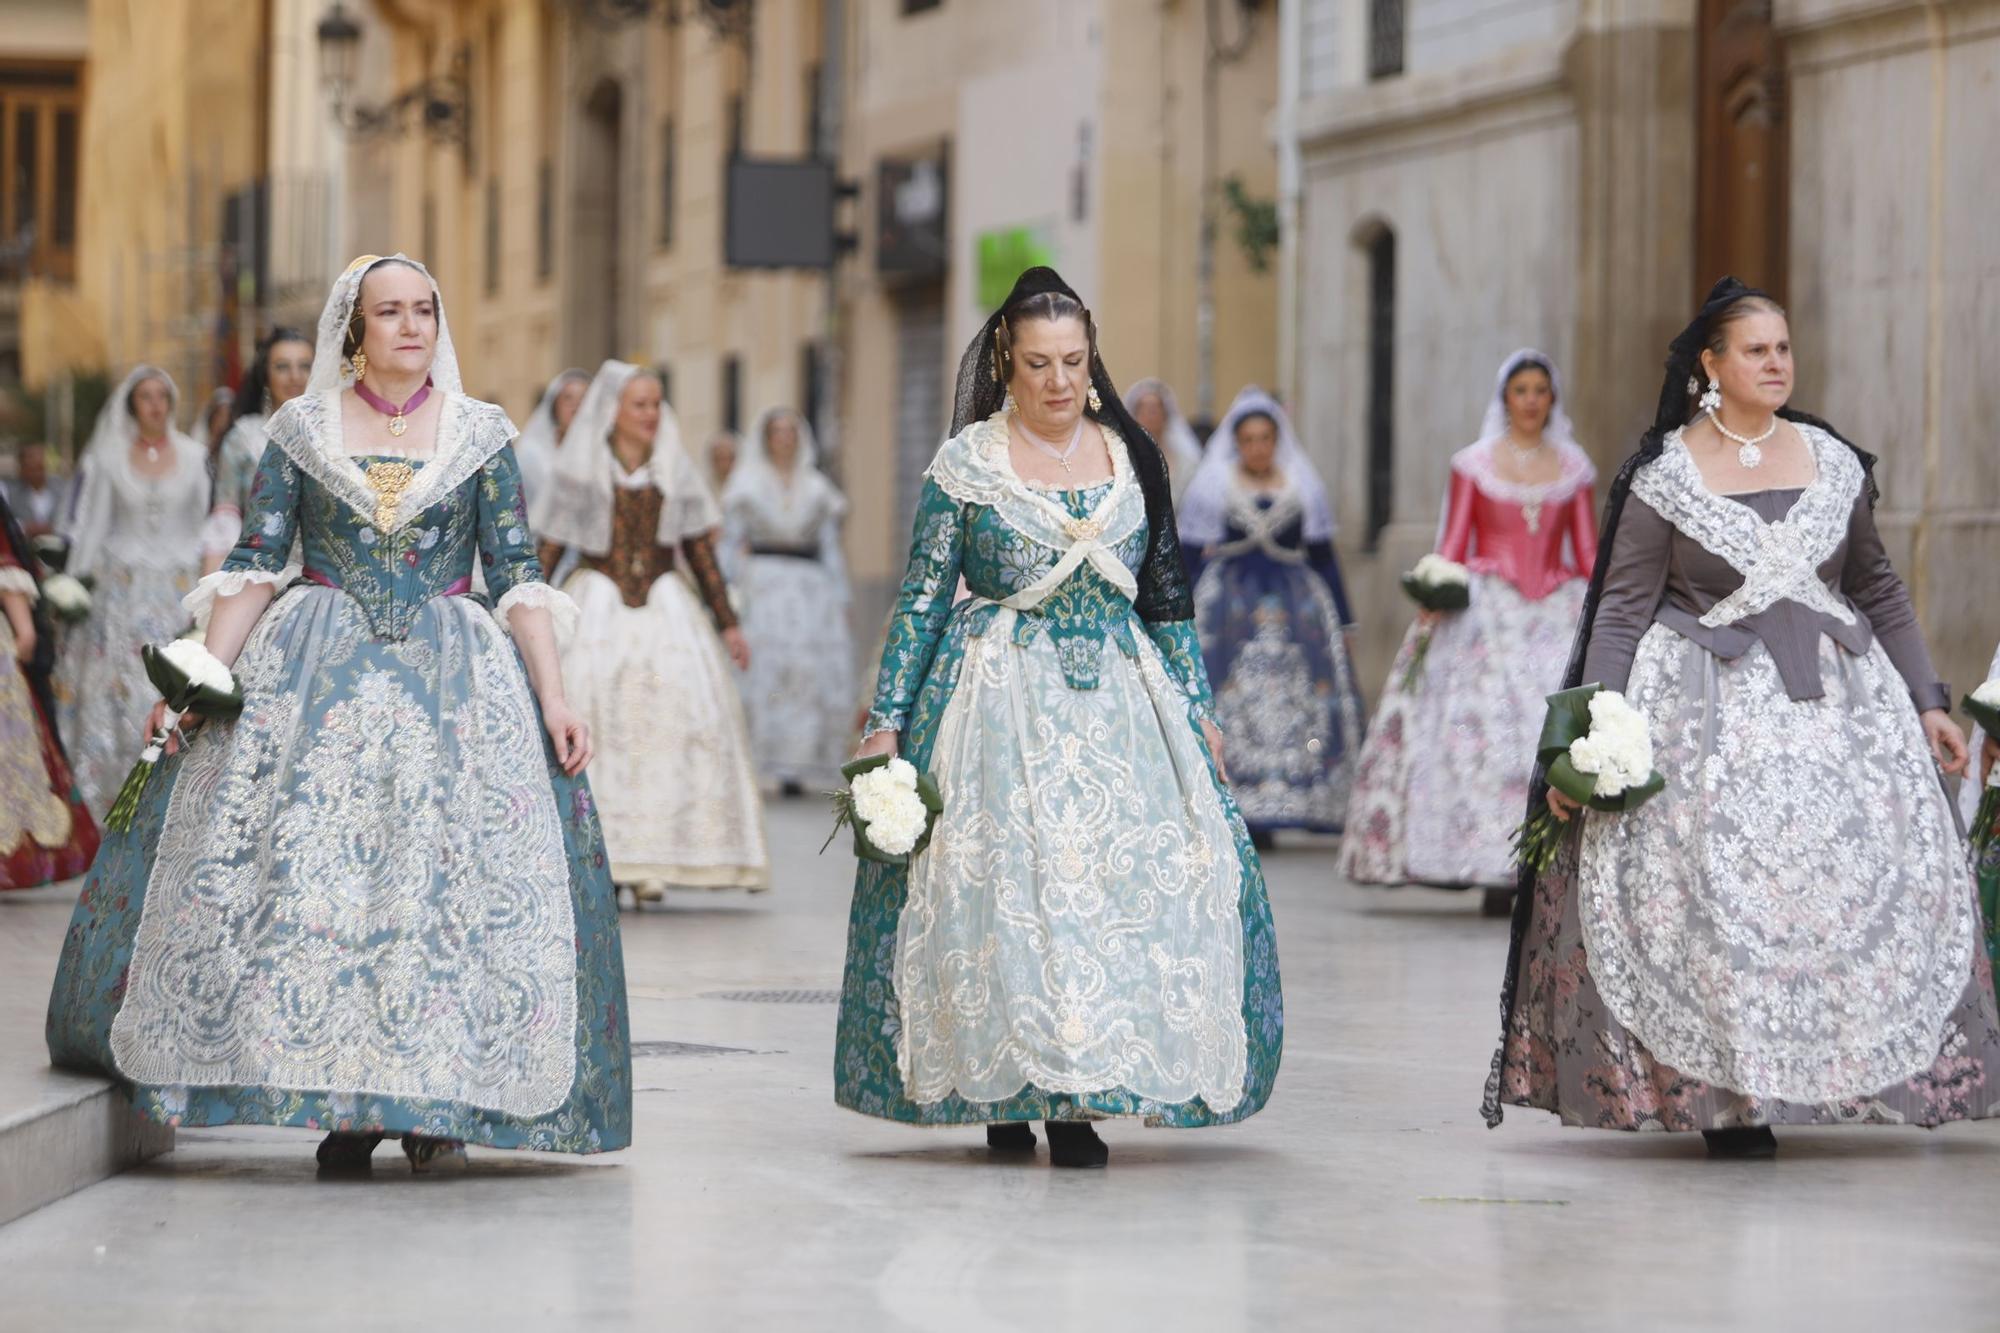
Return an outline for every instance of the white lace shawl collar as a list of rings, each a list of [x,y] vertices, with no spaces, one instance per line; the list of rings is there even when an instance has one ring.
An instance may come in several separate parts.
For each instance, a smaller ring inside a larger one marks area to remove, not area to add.
[[[1755,615],[1781,600],[1791,600],[1846,624],[1854,624],[1853,609],[1820,578],[1819,569],[1846,540],[1853,508],[1865,479],[1854,453],[1821,430],[1802,424],[1797,426],[1815,460],[1817,474],[1780,521],[1768,521],[1739,499],[1712,491],[1701,474],[1678,429],[1666,438],[1661,456],[1635,474],[1631,491],[1681,532],[1742,575],[1744,583],[1701,617],[1702,624],[1716,628]]]
[[[1099,423],[1112,464],[1111,486],[1086,519],[1077,519],[1054,498],[1051,491],[1026,483],[1014,470],[1008,455],[1009,434],[1004,411],[969,426],[942,446],[927,475],[958,503],[987,505],[1024,536],[1060,552],[1085,539],[1114,547],[1145,523],[1144,494],[1133,472],[1126,444],[1110,426]]]
[[[1560,465],[1558,476],[1550,482],[1535,484],[1512,481],[1501,476],[1494,459],[1502,442],[1501,437],[1483,439],[1458,451],[1452,458],[1451,468],[1471,479],[1481,491],[1497,501],[1525,506],[1561,504],[1596,479],[1596,469],[1580,446],[1565,440],[1551,440],[1550,445],[1556,451]]]
[[[500,407],[465,395],[443,391],[434,452],[416,471],[416,476],[397,507],[395,528],[399,530],[462,484],[515,437],[514,427]],[[284,406],[268,420],[267,433],[299,468],[372,523],[377,515],[377,498],[355,457],[345,452],[341,428],[340,389],[303,394]]]

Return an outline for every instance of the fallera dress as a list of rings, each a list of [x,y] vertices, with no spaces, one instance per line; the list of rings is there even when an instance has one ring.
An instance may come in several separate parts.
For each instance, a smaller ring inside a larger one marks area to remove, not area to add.
[[[856,879],[834,1067],[838,1104],[870,1115],[921,1125],[1131,1116],[1174,1128],[1240,1121],[1265,1105],[1277,1074],[1284,1023],[1274,933],[1260,864],[1234,802],[1211,768],[1198,727],[1213,709],[1191,622],[1145,623],[1135,611],[1136,575],[1148,546],[1147,506],[1124,443],[1106,426],[1114,478],[1080,490],[1047,490],[1021,482],[1009,463],[1005,415],[972,423],[942,447],[921,493],[910,560],[883,657],[869,729],[899,731],[901,754],[937,779],[946,803],[929,848],[908,867],[863,862]],[[961,574],[972,596],[952,605]]]
[[[1582,681],[1622,690],[1648,722],[1665,791],[1628,814],[1585,813],[1517,911],[1502,1041],[1484,1106],[1490,1123],[1510,1104],[1554,1111],[1565,1124],[1621,1130],[1713,1130],[1779,1124],[1918,1124],[1988,1117],[2000,1110],[2000,1029],[1971,872],[1918,713],[1946,703],[1905,587],[1893,571],[1875,525],[1869,479],[1857,454],[1828,431],[1800,422],[1818,472],[1807,487],[1725,495],[1709,490],[1678,429],[1632,475],[1582,665]]]
[[[11,619],[0,613],[0,890],[28,888],[71,878],[88,870],[99,843],[99,832],[81,796],[53,726],[46,672],[52,649],[40,649],[28,665],[21,663]],[[14,593],[34,604],[40,600],[39,571],[34,553],[4,500],[0,498],[0,593]],[[37,633],[45,643],[53,632],[48,615],[35,615]]]
[[[411,1132],[492,1147],[594,1154],[630,1141],[632,1080],[617,909],[589,782],[560,772],[521,661],[504,627],[515,606],[547,606],[560,628],[574,610],[544,583],[529,540],[508,422],[499,408],[444,390],[434,455],[426,462],[344,455],[339,388],[296,398],[273,415],[236,549],[187,600],[203,622],[214,599],[258,582],[280,584],[295,537],[303,540],[304,578],[282,591],[256,624],[234,669],[246,701],[238,721],[205,725],[154,776],[130,833],[108,837],[64,939],[46,1030],[53,1063],[122,1079],[143,1117],[188,1128],[248,1122],[329,1130]],[[469,595],[476,563],[497,609]]]
[[[1446,613],[1431,631],[1413,622],[1391,666],[1359,760],[1341,858],[1343,874],[1358,884],[1512,888],[1515,882],[1513,835],[1523,818],[1547,696],[1558,689],[1596,553],[1592,463],[1575,443],[1551,441],[1561,463],[1556,481],[1528,486],[1502,478],[1493,458],[1503,441],[1487,438],[1453,456],[1447,514],[1437,553],[1469,569],[1471,602],[1465,611]]]

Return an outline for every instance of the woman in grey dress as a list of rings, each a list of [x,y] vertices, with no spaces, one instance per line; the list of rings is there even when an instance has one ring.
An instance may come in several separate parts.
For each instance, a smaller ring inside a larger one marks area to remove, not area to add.
[[[1770,298],[1727,278],[1674,346],[1655,424],[1615,482],[1566,686],[1595,682],[1623,692],[1648,721],[1665,792],[1630,814],[1584,813],[1538,780],[1533,792],[1574,829],[1546,872],[1524,871],[1503,998],[1504,1027],[1484,1106],[1494,1124],[1504,1103],[1554,1111],[1568,1124],[1616,1129],[1702,1130],[1716,1156],[1770,1156],[1773,1124],[1935,1124],[1996,1114],[2000,1038],[1970,871],[1938,772],[1962,772],[1967,756],[1902,582],[1891,567],[1874,522],[1873,461],[1816,419],[1788,408],[1793,366],[1786,317]]]

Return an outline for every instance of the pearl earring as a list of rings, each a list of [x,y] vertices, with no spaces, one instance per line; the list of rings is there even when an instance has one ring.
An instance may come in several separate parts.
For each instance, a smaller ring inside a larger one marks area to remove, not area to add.
[[[1087,395],[1087,400],[1090,410],[1094,413],[1102,411],[1103,406],[1101,398],[1096,387],[1092,384]]]
[[[1005,392],[1001,408],[1002,414],[1013,413],[1016,409],[1016,401],[1010,389]]]
[[[1708,383],[1707,390],[1699,400],[1700,407],[1705,411],[1713,411],[1720,407],[1722,399],[1719,389],[1719,383],[1712,377]]]

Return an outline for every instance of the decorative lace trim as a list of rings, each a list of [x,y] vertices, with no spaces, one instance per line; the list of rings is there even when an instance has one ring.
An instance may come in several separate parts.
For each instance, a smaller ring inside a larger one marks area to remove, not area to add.
[[[544,609],[550,613],[558,647],[565,647],[570,641],[578,624],[579,610],[575,602],[564,592],[544,582],[526,582],[517,584],[498,600],[494,614],[511,636],[512,630],[510,615],[515,608],[524,606]]]
[[[1581,488],[1594,483],[1597,474],[1594,466],[1580,447],[1566,441],[1551,442],[1559,457],[1560,469],[1558,477],[1548,483],[1530,484],[1509,480],[1501,476],[1494,459],[1502,441],[1497,438],[1478,442],[1459,450],[1452,458],[1452,469],[1468,477],[1482,491],[1496,501],[1526,506],[1558,504],[1569,499]]]
[[[1296,486],[1290,485],[1277,492],[1256,492],[1238,480],[1232,480],[1225,502],[1225,522],[1244,531],[1245,537],[1219,545],[1214,551],[1217,558],[1242,554],[1254,549],[1279,562],[1298,564],[1305,560],[1302,546],[1289,546],[1279,542],[1277,534],[1302,518],[1304,511],[1303,497]],[[1267,509],[1256,502],[1265,494],[1273,498]]]
[[[1122,542],[1145,522],[1144,498],[1134,476],[1126,446],[1113,429],[1101,426],[1113,467],[1112,486],[1087,519],[1077,519],[1048,493],[1031,487],[1015,473],[1008,459],[1008,432],[1004,414],[998,413],[984,421],[974,423],[943,446],[927,474],[948,496],[962,504],[980,504],[994,509],[1009,525],[1033,541],[1057,551],[1066,551],[1080,539],[1092,539],[1108,547]]]
[[[24,595],[31,604],[39,600],[40,594],[39,589],[32,575],[25,569],[14,567],[0,568],[0,593],[15,593]]]
[[[438,423],[435,451],[421,466],[397,505],[394,531],[410,523],[469,478],[515,437],[512,423],[497,406],[459,394],[447,395]],[[338,388],[295,398],[271,417],[267,428],[270,438],[299,467],[371,524],[375,523],[378,498],[355,459],[344,451]]]
[[[278,573],[252,569],[224,570],[202,577],[193,590],[182,598],[182,606],[193,618],[197,627],[206,631],[217,598],[237,595],[254,584],[266,584],[282,589],[301,574],[302,567],[293,563]]]
[[[1738,572],[1745,582],[1699,618],[1709,628],[1725,626],[1761,612],[1781,600],[1789,600],[1851,626],[1856,616],[1843,598],[1830,589],[1817,572],[1846,538],[1852,509],[1864,476],[1852,452],[1813,427],[1799,426],[1817,464],[1817,474],[1781,521],[1768,522],[1747,505],[1710,490],[1686,447],[1682,430],[1668,436],[1662,456],[1637,474],[1631,489],[1672,525]]]

